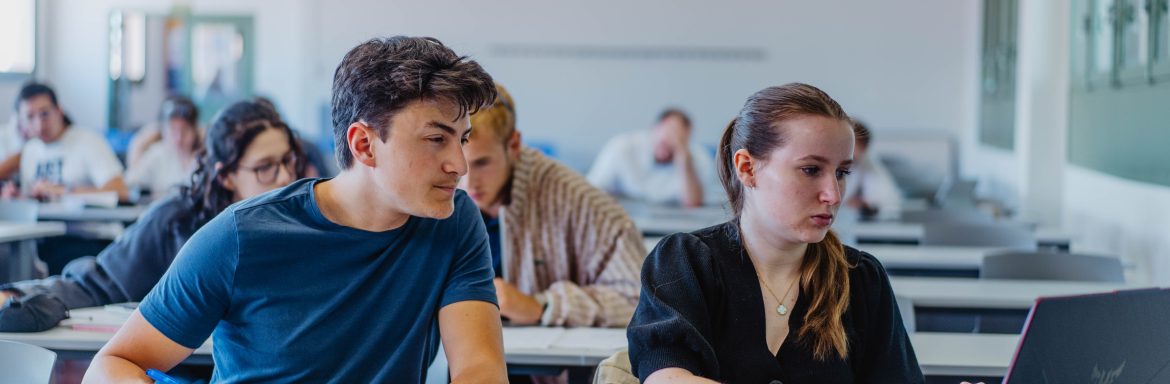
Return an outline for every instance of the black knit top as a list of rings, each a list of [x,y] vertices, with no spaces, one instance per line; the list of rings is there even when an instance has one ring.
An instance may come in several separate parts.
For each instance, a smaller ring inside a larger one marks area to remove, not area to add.
[[[873,256],[846,246],[846,258],[851,267],[848,276],[851,285],[848,308],[842,317],[848,341],[848,356],[843,360],[834,353],[824,361],[814,359],[811,342],[797,339],[809,304],[803,292],[789,315],[790,333],[775,356],[769,351],[765,335],[763,299],[751,260],[741,246],[737,222],[733,221],[690,233],[677,233],[662,240],[644,262],[640,302],[628,328],[629,354],[634,371],[643,382],[653,372],[670,367],[683,368],[696,375],[728,383],[843,383],[923,383],[924,379],[905,329],[885,270]]]

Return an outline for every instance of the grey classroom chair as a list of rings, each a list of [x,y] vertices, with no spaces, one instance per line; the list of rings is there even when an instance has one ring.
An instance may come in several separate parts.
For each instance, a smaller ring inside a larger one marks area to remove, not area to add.
[[[1015,225],[1005,224],[944,223],[925,224],[921,244],[931,246],[953,246],[996,247],[1027,250],[1034,250],[1037,246],[1037,241],[1031,229]]]
[[[57,355],[50,350],[37,346],[16,342],[0,340],[0,369],[1,381],[8,383],[49,383]]]
[[[1113,257],[1078,254],[1059,253],[1048,251],[1029,252],[1019,251],[1005,251],[988,255],[984,257],[980,271],[980,278],[1001,279],[1059,280],[1076,281],[1124,283],[1124,270],[1120,260]]]

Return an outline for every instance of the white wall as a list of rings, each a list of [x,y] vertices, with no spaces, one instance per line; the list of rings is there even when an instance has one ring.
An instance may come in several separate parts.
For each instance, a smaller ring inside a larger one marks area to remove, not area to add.
[[[660,108],[670,105],[680,106],[693,113],[698,141],[713,145],[725,124],[751,93],[769,85],[801,80],[823,88],[840,101],[851,114],[868,120],[877,132],[930,130],[961,136],[974,130],[978,61],[978,3],[917,0],[862,2],[842,0],[785,2],[613,1],[568,3],[521,0],[482,2],[459,0],[387,2],[372,0],[192,0],[184,2],[196,13],[253,14],[256,22],[256,92],[274,97],[292,123],[311,136],[321,133],[321,107],[329,102],[332,73],[341,56],[354,45],[371,37],[399,34],[435,36],[481,62],[517,99],[519,129],[530,139],[555,142],[565,162],[584,171],[606,138],[616,133],[649,126]],[[45,0],[50,4],[47,79],[58,88],[64,106],[81,125],[102,126],[106,120],[106,17],[112,9],[133,9],[164,14],[174,2],[143,0]],[[601,49],[666,49],[735,50],[762,53],[763,60],[702,60],[585,58],[509,55],[503,47],[588,46]],[[158,101],[133,108],[153,110]]]
[[[1163,286],[1170,285],[1170,198],[1170,188],[1126,180],[1075,166],[1068,166],[1064,186],[1065,224],[1077,237],[1073,244],[1074,250],[1120,256],[1124,261],[1132,263],[1134,267],[1127,276],[1136,282],[1151,282]]]
[[[587,168],[599,147],[614,133],[648,127],[662,106],[679,105],[693,113],[699,142],[715,144],[722,129],[750,94],[766,86],[795,81],[817,84],[839,100],[851,114],[867,119],[878,133],[894,130],[938,130],[957,134],[974,129],[978,55],[978,3],[919,0],[861,2],[844,0],[767,2],[636,1],[552,2],[530,0],[397,2],[369,0],[328,1],[311,0],[315,24],[321,28],[313,58],[312,97],[327,103],[333,67],[348,48],[370,37],[399,34],[435,36],[481,62],[516,97],[519,129],[529,138],[556,141],[564,161],[579,169]],[[622,49],[644,47],[736,49],[757,50],[765,55],[764,61],[741,61],[538,57],[510,55],[500,47],[549,45]]]
[[[1070,15],[1070,3],[1059,2],[1020,2],[1020,23],[1016,131],[1016,149],[1011,152],[980,145],[974,140],[967,142],[973,147],[972,160],[966,164],[971,172],[989,185],[984,192],[1009,201],[1012,208],[1050,224],[1060,224],[1073,236],[1072,251],[1117,256],[1133,268],[1127,269],[1127,279],[1136,283],[1170,284],[1170,192],[1170,188],[1126,180],[1068,164],[1066,150],[1068,122]]]

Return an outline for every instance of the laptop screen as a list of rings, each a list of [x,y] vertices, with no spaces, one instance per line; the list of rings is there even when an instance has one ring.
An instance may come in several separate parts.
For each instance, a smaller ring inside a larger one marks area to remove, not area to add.
[[[1103,384],[1144,383],[1170,383],[1170,290],[1144,289],[1074,297],[1040,298],[1033,308],[1015,358],[1004,382],[1008,384],[1039,383],[1080,383]]]

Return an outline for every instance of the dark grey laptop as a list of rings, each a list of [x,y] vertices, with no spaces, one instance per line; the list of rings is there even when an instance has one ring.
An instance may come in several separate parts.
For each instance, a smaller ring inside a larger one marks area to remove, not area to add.
[[[1091,384],[1170,383],[1170,290],[1146,289],[1072,297],[1040,298],[1032,309],[1014,360],[1004,380],[1004,384],[1060,383],[1064,384],[1087,383]]]

